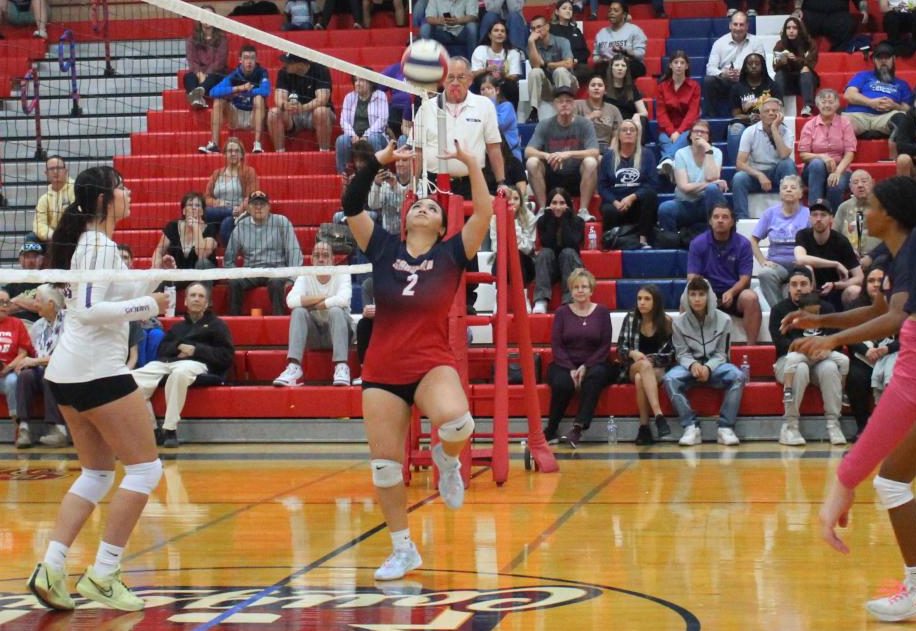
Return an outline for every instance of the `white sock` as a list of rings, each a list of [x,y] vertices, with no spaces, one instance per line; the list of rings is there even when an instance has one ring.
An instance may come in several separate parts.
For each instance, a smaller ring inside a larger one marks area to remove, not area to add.
[[[443,449],[441,453],[444,461],[445,461],[445,468],[450,469],[458,466],[458,457],[450,455]]]
[[[410,529],[399,530],[401,531],[390,531],[390,533],[392,544],[395,549],[407,547],[411,544]]]
[[[102,541],[100,543],[93,569],[98,577],[107,577],[112,575],[118,570],[123,552],[125,548],[112,545]]]
[[[50,541],[43,560],[44,565],[60,572],[65,571],[66,563],[66,558],[70,547],[56,541]]]
[[[907,586],[911,588],[916,588],[916,567],[904,566],[905,574],[905,579],[904,581]]]
[[[19,425],[19,429],[22,431],[26,431],[30,428],[27,422],[20,421]]]

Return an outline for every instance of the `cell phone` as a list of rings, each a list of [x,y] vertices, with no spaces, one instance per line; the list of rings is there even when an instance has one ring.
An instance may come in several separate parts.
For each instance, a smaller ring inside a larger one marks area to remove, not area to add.
[[[450,12],[445,12],[444,14],[443,12],[443,17],[446,18],[451,18],[452,16]]]

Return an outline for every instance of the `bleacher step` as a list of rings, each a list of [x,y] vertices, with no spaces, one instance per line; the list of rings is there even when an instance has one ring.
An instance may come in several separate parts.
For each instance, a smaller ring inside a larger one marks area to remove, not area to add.
[[[106,116],[92,117],[50,118],[42,120],[42,136],[45,140],[56,137],[64,137],[85,139],[95,136],[109,136],[128,135],[133,132],[146,131],[146,115],[125,115],[112,117]],[[0,133],[5,141],[13,139],[33,139],[35,130],[32,120],[18,119],[4,122]]]
[[[133,96],[148,95],[160,96],[163,90],[175,88],[177,83],[174,73],[136,77],[118,76],[111,78],[94,78],[88,82],[84,82],[80,91],[88,96],[103,95],[129,95]],[[41,79],[41,93],[43,97],[52,97],[56,95],[69,95],[71,91],[71,82],[69,77],[46,77]],[[11,93],[12,98],[19,98],[19,86],[15,85]]]
[[[174,76],[182,69],[186,68],[186,62],[183,56],[165,56],[161,57],[124,57],[113,60],[112,64],[119,76],[141,76],[165,74],[170,74]],[[106,67],[104,59],[89,59],[85,56],[77,56],[77,72],[78,80],[82,82],[103,78],[103,73]],[[38,65],[41,78],[70,77],[70,71],[61,70],[56,55],[54,58],[40,61]]]
[[[162,109],[163,96],[156,94],[116,95],[103,96],[95,94],[80,94],[79,103],[83,116],[94,116],[103,115],[112,116],[135,115],[144,115],[151,109]],[[43,117],[65,117],[70,116],[73,103],[70,93],[66,91],[42,96],[41,111]],[[20,108],[13,109],[18,101],[7,101],[4,109],[0,111],[0,120],[33,120],[32,116],[24,114]]]
[[[116,70],[119,58],[133,57],[137,58],[177,56],[183,58],[185,54],[185,41],[180,39],[170,39],[166,40],[145,40],[111,41],[110,46],[110,54]],[[103,43],[95,42],[76,43],[76,59],[91,58],[105,58],[105,48]],[[50,46],[48,57],[52,59],[58,59],[57,46]],[[69,58],[69,48],[65,46],[63,58]]]
[[[87,144],[93,157],[109,159],[117,155],[129,154],[131,149],[129,136],[113,137],[100,137],[82,136],[78,138],[43,138],[42,146],[49,155],[59,155],[69,159],[78,157],[84,160],[87,156]],[[23,163],[30,166],[38,143],[33,139],[20,139],[18,140],[6,140],[0,144],[0,158],[3,162],[2,170],[8,182],[13,180],[14,164],[9,161],[27,161]],[[29,171],[26,165],[27,179],[41,181],[44,177],[43,169],[36,171]],[[70,167],[71,174],[79,172]],[[78,164],[81,160],[75,160]]]

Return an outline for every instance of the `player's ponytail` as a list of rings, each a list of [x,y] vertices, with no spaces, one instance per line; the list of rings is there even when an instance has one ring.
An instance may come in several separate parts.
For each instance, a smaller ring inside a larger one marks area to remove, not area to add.
[[[50,251],[51,267],[57,269],[70,269],[72,256],[80,236],[84,232],[89,221],[103,221],[107,216],[107,210],[114,198],[114,190],[121,182],[121,176],[112,168],[105,165],[84,170],[77,177],[74,185],[75,199],[65,210],[52,236]]]

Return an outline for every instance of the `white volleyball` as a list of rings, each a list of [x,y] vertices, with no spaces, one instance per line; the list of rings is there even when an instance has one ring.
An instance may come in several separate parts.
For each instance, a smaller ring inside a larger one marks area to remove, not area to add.
[[[419,39],[412,43],[405,51],[401,59],[402,70],[406,80],[412,83],[424,86],[437,85],[443,81],[448,70],[449,55],[444,46],[435,40],[425,39]]]

